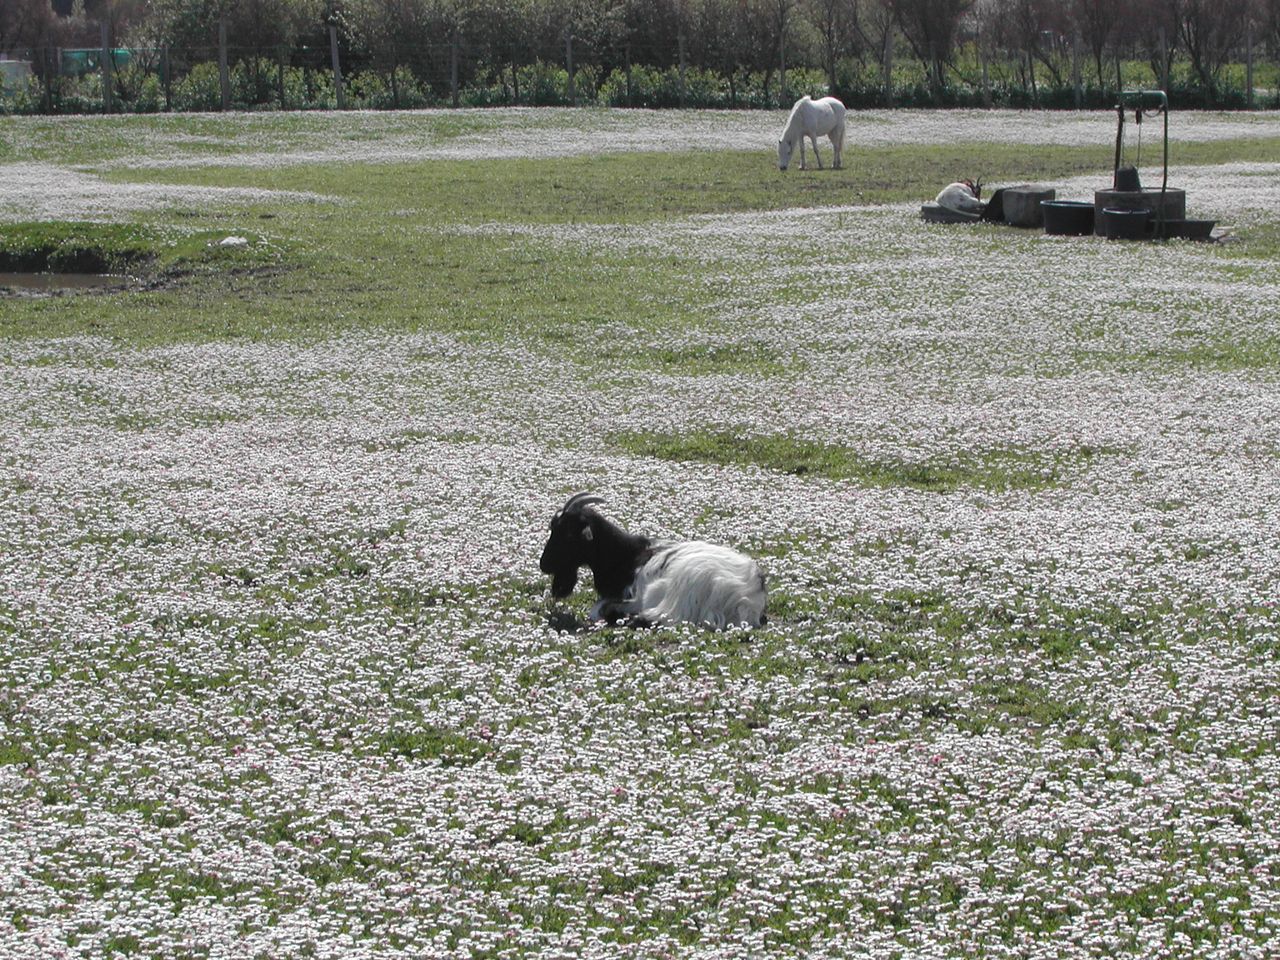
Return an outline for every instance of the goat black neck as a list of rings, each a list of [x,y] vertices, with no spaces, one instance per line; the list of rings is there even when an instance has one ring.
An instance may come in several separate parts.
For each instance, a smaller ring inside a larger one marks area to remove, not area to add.
[[[595,587],[600,596],[606,599],[621,599],[624,591],[632,582],[637,569],[647,560],[651,541],[646,537],[630,534],[598,514],[592,517],[590,523],[593,536],[593,556],[586,562],[592,572]]]

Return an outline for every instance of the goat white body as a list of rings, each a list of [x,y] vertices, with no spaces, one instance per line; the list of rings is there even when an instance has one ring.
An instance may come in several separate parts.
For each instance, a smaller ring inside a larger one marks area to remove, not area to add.
[[[837,99],[829,96],[815,101],[807,95],[796,102],[791,112],[778,145],[779,170],[786,170],[797,141],[800,148],[800,169],[806,169],[805,137],[811,141],[819,170],[823,168],[816,139],[820,136],[828,136],[833,148],[833,169],[840,169],[845,132],[846,107]]]
[[[655,547],[653,556],[637,570],[633,581],[624,594],[621,603],[601,600],[592,610],[592,619],[602,619],[607,609],[615,614],[656,624],[688,622],[716,629],[743,624],[759,627],[764,621],[766,594],[763,574],[754,560],[729,548],[700,541],[689,541]]]
[[[936,203],[943,208],[956,212],[975,214],[981,213],[983,209],[983,204],[974,194],[973,190],[966,183],[953,182],[941,190],[936,198]]]

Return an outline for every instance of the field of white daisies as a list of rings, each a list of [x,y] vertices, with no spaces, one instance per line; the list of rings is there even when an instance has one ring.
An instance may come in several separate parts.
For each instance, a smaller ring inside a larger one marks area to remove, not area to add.
[[[1189,216],[1217,219],[1227,242],[1139,244],[920,222],[918,206],[957,175],[952,156],[1078,156],[1051,185],[1077,199],[1106,184],[1115,118],[1105,114],[851,113],[844,170],[777,172],[773,147],[783,114],[527,111],[196,118],[0,118],[0,222],[127,223],[245,238],[227,262],[110,292],[0,297],[0,618],[0,958],[748,958],[1258,958],[1280,955],[1280,169],[1278,115],[1176,114],[1170,183],[1187,191]],[[769,579],[769,623],[759,630],[615,629],[585,623],[591,576],[568,603],[551,603],[537,561],[552,513],[579,490],[602,494],[607,515],[637,533],[723,542],[758,557]],[[721,210],[690,169],[754,184]],[[893,194],[906,168],[932,187]]]

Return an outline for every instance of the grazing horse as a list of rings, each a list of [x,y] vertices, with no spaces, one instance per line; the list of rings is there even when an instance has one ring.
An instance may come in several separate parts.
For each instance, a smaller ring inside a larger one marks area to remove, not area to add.
[[[800,169],[806,169],[804,140],[807,136],[812,144],[819,169],[823,169],[816,138],[826,135],[833,146],[833,169],[841,169],[841,155],[844,141],[846,108],[838,99],[829,96],[815,101],[807,95],[796,102],[790,114],[782,136],[778,143],[778,165],[780,170],[786,170],[797,142],[800,148]]]

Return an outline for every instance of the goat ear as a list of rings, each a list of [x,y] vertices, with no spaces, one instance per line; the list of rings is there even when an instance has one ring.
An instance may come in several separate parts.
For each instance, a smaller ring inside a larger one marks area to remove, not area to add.
[[[583,529],[582,536],[585,541],[592,541],[594,537],[593,531],[590,525],[586,525]]]

